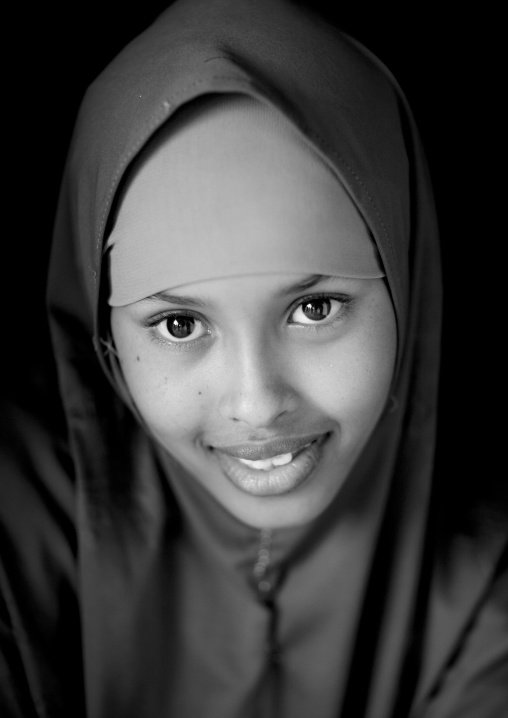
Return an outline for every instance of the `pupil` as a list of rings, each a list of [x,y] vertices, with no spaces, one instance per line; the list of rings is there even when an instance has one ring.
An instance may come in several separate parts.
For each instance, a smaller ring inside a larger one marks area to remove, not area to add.
[[[331,303],[329,299],[318,299],[307,302],[304,306],[303,309],[305,316],[313,320],[321,320],[327,317],[330,312],[331,307]]]
[[[192,317],[182,316],[175,316],[167,321],[168,330],[171,335],[176,338],[183,339],[188,337],[193,333],[195,321]]]

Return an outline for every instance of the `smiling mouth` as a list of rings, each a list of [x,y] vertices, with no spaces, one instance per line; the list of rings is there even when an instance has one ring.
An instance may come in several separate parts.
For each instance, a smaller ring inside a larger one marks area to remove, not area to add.
[[[246,493],[256,496],[274,496],[291,492],[308,479],[321,459],[324,445],[330,434],[326,433],[318,436],[270,442],[263,445],[244,445],[233,447],[210,447],[226,477],[238,488]],[[282,452],[270,455],[268,452],[282,448]]]

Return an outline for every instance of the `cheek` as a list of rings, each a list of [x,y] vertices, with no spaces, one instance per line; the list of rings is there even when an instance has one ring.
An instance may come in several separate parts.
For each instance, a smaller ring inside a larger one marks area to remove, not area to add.
[[[144,352],[140,346],[135,352],[123,353],[121,364],[124,377],[130,393],[142,417],[150,429],[161,438],[183,439],[198,434],[205,422],[207,414],[205,382],[195,372],[179,370],[172,358],[166,358],[163,353],[156,352],[154,357],[152,352]]]
[[[364,432],[369,432],[374,427],[382,412],[389,394],[395,364],[396,350],[396,328],[394,314],[390,312],[379,317],[374,314],[371,321],[364,323],[359,329],[331,346],[321,353],[318,362],[307,362],[304,369],[305,376],[300,383],[308,388],[307,399],[321,412],[336,420],[340,424],[344,439],[357,437]]]
[[[153,428],[161,436],[181,439],[198,434],[206,423],[207,412],[205,387],[201,384],[198,377],[176,370],[171,371],[166,368],[151,367],[148,390],[140,400],[143,404],[142,412]]]
[[[347,360],[347,366],[344,370],[344,374],[348,377],[348,391],[346,404],[351,420],[351,425],[356,427],[360,430],[370,431],[377,422],[385,406],[389,394],[394,372],[397,344],[395,319],[391,310],[387,315],[379,317],[374,315],[372,323],[366,325],[365,330],[359,334]]]

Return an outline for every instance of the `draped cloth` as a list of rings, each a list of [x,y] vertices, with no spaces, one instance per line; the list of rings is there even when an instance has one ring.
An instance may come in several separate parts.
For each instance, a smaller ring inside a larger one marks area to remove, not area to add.
[[[201,280],[260,273],[293,273],[333,275],[352,278],[379,278],[383,275],[373,243],[358,211],[350,200],[345,189],[319,157],[281,116],[248,96],[220,95],[189,104],[152,140],[131,169],[130,180],[126,179],[113,229],[108,239],[111,293],[110,306],[126,305],[166,289]]]
[[[506,622],[507,586],[501,558],[508,537],[500,506],[477,504],[468,521],[454,521],[440,513],[439,493],[450,477],[434,470],[441,302],[438,232],[428,173],[414,121],[400,88],[382,64],[355,41],[285,0],[178,0],[120,54],[90,87],[81,107],[66,166],[55,229],[48,290],[50,318],[59,382],[58,392],[66,427],[58,441],[49,436],[40,407],[23,429],[30,458],[37,447],[37,458],[9,468],[21,505],[35,512],[37,521],[14,522],[4,501],[2,528],[16,556],[3,564],[1,579],[14,664],[11,673],[21,677],[10,695],[39,716],[178,716],[171,669],[181,670],[193,702],[199,698],[199,675],[187,675],[182,652],[197,645],[198,635],[181,638],[186,627],[193,632],[192,600],[207,583],[207,572],[215,565],[210,585],[212,606],[220,607],[221,583],[243,575],[241,595],[255,597],[247,583],[256,540],[240,531],[246,552],[238,554],[238,527],[225,520],[222,534],[217,510],[168,455],[155,445],[136,416],[114,370],[108,338],[108,284],[103,255],[117,193],[128,168],[149,141],[185,105],[208,93],[237,93],[254,98],[285,118],[340,180],[364,220],[379,252],[397,317],[398,357],[390,404],[333,505],[307,530],[273,538],[280,636],[297,648],[281,659],[281,670],[301,676],[302,708],[308,716],[309,692],[327,667],[308,660],[324,646],[334,655],[322,686],[327,698],[320,715],[347,718],[450,718],[501,717],[506,700],[507,633]],[[275,711],[273,674],[241,682],[250,666],[262,665],[256,622],[265,636],[267,614],[254,603],[248,603],[243,656],[255,652],[254,663],[238,665],[236,676],[220,674],[227,661],[218,656],[217,679],[205,685],[200,715],[212,716],[229,694],[242,699],[242,686],[267,687],[221,715],[269,715]],[[211,635],[236,636],[226,611],[215,618],[223,633],[208,620]],[[328,643],[319,625],[319,613],[305,607],[315,585],[315,606],[325,608],[324,627],[333,626]],[[299,716],[298,685],[279,715]],[[225,574],[221,555],[233,560]],[[62,642],[62,630],[74,640]]]

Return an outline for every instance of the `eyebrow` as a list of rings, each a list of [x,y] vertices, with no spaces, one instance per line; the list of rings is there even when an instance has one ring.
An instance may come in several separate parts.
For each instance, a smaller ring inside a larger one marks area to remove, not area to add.
[[[181,295],[173,295],[165,291],[161,291],[147,297],[141,301],[162,301],[173,304],[202,308],[206,306],[206,302],[189,296]]]
[[[338,280],[337,276],[318,274],[313,274],[300,281],[283,288],[279,293],[281,296],[285,296],[308,290],[320,283],[332,280]]]
[[[203,308],[209,305],[207,302],[187,295],[173,295],[166,291],[161,291],[147,297],[140,301],[162,301],[176,305]],[[307,290],[322,282],[339,279],[335,276],[319,274],[313,274],[300,281],[283,288],[278,294],[281,296],[286,296]]]

